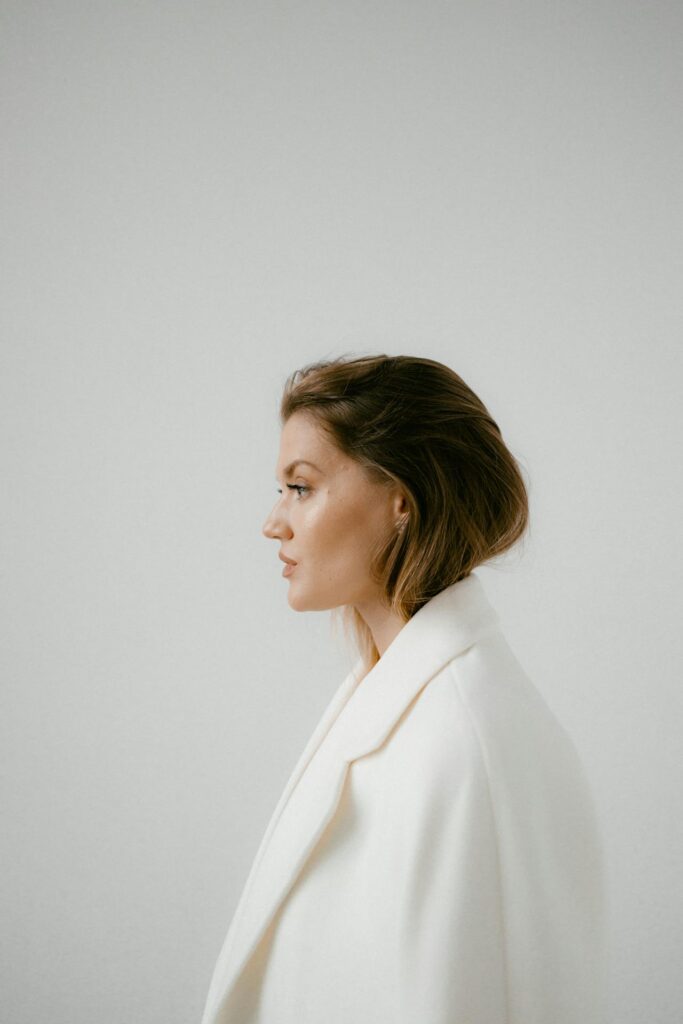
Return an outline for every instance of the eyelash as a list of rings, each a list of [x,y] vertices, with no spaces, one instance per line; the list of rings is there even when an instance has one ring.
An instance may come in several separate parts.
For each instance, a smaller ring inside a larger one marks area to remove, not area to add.
[[[307,486],[303,485],[297,485],[287,484],[286,486],[290,489],[295,490],[299,493],[299,497],[301,497],[302,492],[307,492],[311,489]],[[282,490],[277,488],[277,493],[281,494]]]

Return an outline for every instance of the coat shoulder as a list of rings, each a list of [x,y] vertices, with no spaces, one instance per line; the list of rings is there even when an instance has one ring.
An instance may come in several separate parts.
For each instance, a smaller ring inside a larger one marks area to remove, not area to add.
[[[419,764],[421,772],[452,784],[454,779],[485,779],[490,796],[502,816],[547,813],[559,802],[567,809],[566,821],[585,822],[587,830],[594,830],[594,804],[583,763],[572,738],[521,665],[501,631],[495,631],[446,663],[424,688],[401,722],[403,734],[398,744],[406,755],[406,763]]]
[[[523,850],[527,863],[555,863],[571,882],[577,899],[585,897],[588,906],[598,906],[604,898],[605,850],[592,785],[573,739],[521,665],[500,630],[483,639],[443,667],[424,692],[425,708],[431,701],[430,717],[441,722],[436,731],[467,739],[462,745],[465,772],[484,780],[504,860],[511,850]],[[442,743],[441,752],[448,750],[449,743]]]

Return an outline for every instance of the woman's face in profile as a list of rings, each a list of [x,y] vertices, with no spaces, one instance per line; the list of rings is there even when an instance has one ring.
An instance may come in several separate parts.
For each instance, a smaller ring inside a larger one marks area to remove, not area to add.
[[[407,506],[399,491],[370,482],[360,466],[334,446],[310,416],[300,412],[292,415],[282,429],[276,477],[281,491],[280,497],[263,526],[265,536],[279,541],[279,552],[297,563],[286,579],[289,606],[297,610],[325,610],[347,604],[362,605],[377,599],[376,585],[370,580],[369,569],[374,549],[396,529],[395,523]]]

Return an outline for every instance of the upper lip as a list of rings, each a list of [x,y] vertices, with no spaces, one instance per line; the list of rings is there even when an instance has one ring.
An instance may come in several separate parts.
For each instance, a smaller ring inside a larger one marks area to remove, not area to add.
[[[277,556],[283,561],[293,565],[297,564],[295,561],[287,557],[282,553],[280,552]]]

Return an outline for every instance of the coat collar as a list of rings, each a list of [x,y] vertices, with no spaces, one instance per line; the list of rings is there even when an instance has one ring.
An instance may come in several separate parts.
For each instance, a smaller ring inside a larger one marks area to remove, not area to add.
[[[364,679],[360,679],[363,660],[359,658],[335,693],[297,763],[269,823],[214,970],[202,1024],[218,1024],[218,1010],[225,1007],[261,937],[296,880],[308,856],[336,810],[350,763],[376,750],[384,742],[408,706],[439,669],[486,634],[499,628],[499,617],[487,597],[478,575],[472,573],[433,596],[402,628]]]

